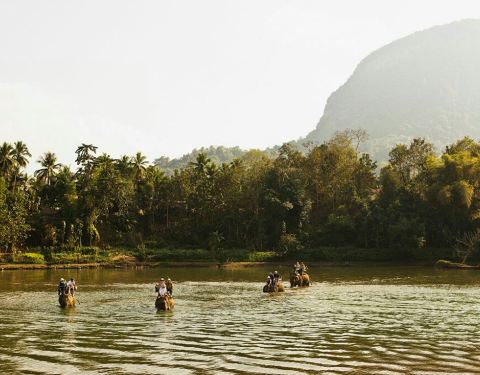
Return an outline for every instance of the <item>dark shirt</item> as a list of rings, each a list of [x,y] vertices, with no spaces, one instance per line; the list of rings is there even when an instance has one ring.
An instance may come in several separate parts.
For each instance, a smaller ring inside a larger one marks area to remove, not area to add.
[[[64,282],[60,282],[58,286],[58,292],[59,296],[61,294],[65,294],[66,284]]]

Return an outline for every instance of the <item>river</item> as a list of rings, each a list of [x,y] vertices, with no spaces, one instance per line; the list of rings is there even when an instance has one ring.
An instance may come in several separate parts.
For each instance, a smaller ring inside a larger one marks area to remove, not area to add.
[[[480,305],[480,271],[439,270],[421,267],[324,267],[310,269],[313,286],[276,295],[263,294],[261,290],[268,269],[261,267],[243,269],[175,268],[11,271],[0,272],[0,373],[27,374],[323,374],[397,374],[480,373],[479,309]],[[171,312],[157,312],[154,306],[154,281],[169,275],[175,282],[176,308]],[[79,286],[77,308],[64,310],[58,308],[55,285],[61,276],[75,278]],[[280,268],[281,273],[287,275],[288,269]]]

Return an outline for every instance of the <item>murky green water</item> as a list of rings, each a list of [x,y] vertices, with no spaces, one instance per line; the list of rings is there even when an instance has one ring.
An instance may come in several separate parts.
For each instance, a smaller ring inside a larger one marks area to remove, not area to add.
[[[268,270],[260,268],[233,270],[199,269],[169,269],[42,271],[0,271],[0,372],[26,374],[220,374],[365,373],[410,373],[414,374],[461,373],[480,373],[480,271],[444,271],[431,268],[371,267],[367,268],[320,268],[310,270],[314,286],[300,290],[288,290],[283,294],[272,296],[261,293],[263,281]],[[175,281],[176,307],[174,311],[157,313],[154,307],[153,283],[161,276],[171,276]],[[56,283],[60,276],[76,278],[79,285],[78,299],[81,303],[73,310],[62,310],[57,306]]]

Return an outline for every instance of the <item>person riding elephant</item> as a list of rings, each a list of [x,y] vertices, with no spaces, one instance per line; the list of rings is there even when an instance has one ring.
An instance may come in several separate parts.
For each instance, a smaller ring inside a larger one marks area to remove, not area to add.
[[[267,278],[267,285],[272,286],[275,284],[275,280],[274,275],[272,272],[270,272]]]
[[[265,286],[264,284],[263,291],[268,293],[277,292],[284,292],[284,289],[282,281],[280,276],[276,270],[275,273],[270,273],[268,277],[267,278],[267,282]]]
[[[273,277],[274,281],[274,284],[278,284],[278,283],[281,278],[281,277],[278,272],[279,271],[274,271]]]
[[[59,296],[65,294],[66,292],[66,283],[64,278],[61,278],[58,285],[57,291]]]
[[[293,272],[295,273],[299,273],[300,267],[300,263],[298,261],[294,264],[293,268]]]
[[[74,296],[77,289],[76,283],[74,279],[72,278],[67,282],[66,287],[67,294]]]
[[[307,266],[302,262],[300,262],[300,274],[302,275],[306,273],[307,271]]]
[[[167,291],[170,296],[173,296],[173,285],[172,281],[168,276],[167,279],[165,283]]]
[[[167,282],[162,277],[155,287],[155,291],[157,292],[157,297],[155,303],[156,308],[160,310],[169,310],[173,309],[174,305],[174,300],[169,290],[168,285],[169,280],[173,292],[173,286],[171,285],[171,281],[168,277]]]
[[[156,285],[155,289],[158,295],[159,296],[163,296],[167,294],[168,292],[166,284],[164,278],[161,278],[159,283]]]

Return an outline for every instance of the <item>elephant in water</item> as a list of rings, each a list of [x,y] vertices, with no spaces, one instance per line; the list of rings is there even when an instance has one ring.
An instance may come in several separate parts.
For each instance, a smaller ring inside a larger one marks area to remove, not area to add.
[[[266,284],[263,288],[263,292],[269,293],[280,292],[284,292],[284,288],[283,284],[281,280],[280,280],[275,284]]]
[[[58,298],[59,303],[62,308],[70,307],[74,307],[76,303],[75,297],[72,295],[63,293],[59,295],[59,300]]]
[[[290,284],[291,288],[292,288],[296,286],[301,286],[302,284],[302,276],[297,273],[293,273],[293,271],[290,275]]]
[[[173,309],[175,304],[173,298],[169,296],[158,296],[155,302],[155,306],[157,309],[165,311]]]
[[[290,282],[291,288],[295,287],[296,286],[300,287],[309,286],[310,282],[309,276],[305,273],[301,275],[293,272],[290,275]]]
[[[302,274],[301,277],[302,278],[301,285],[299,286],[308,287],[310,284],[310,280],[309,275],[305,273],[306,274]]]

